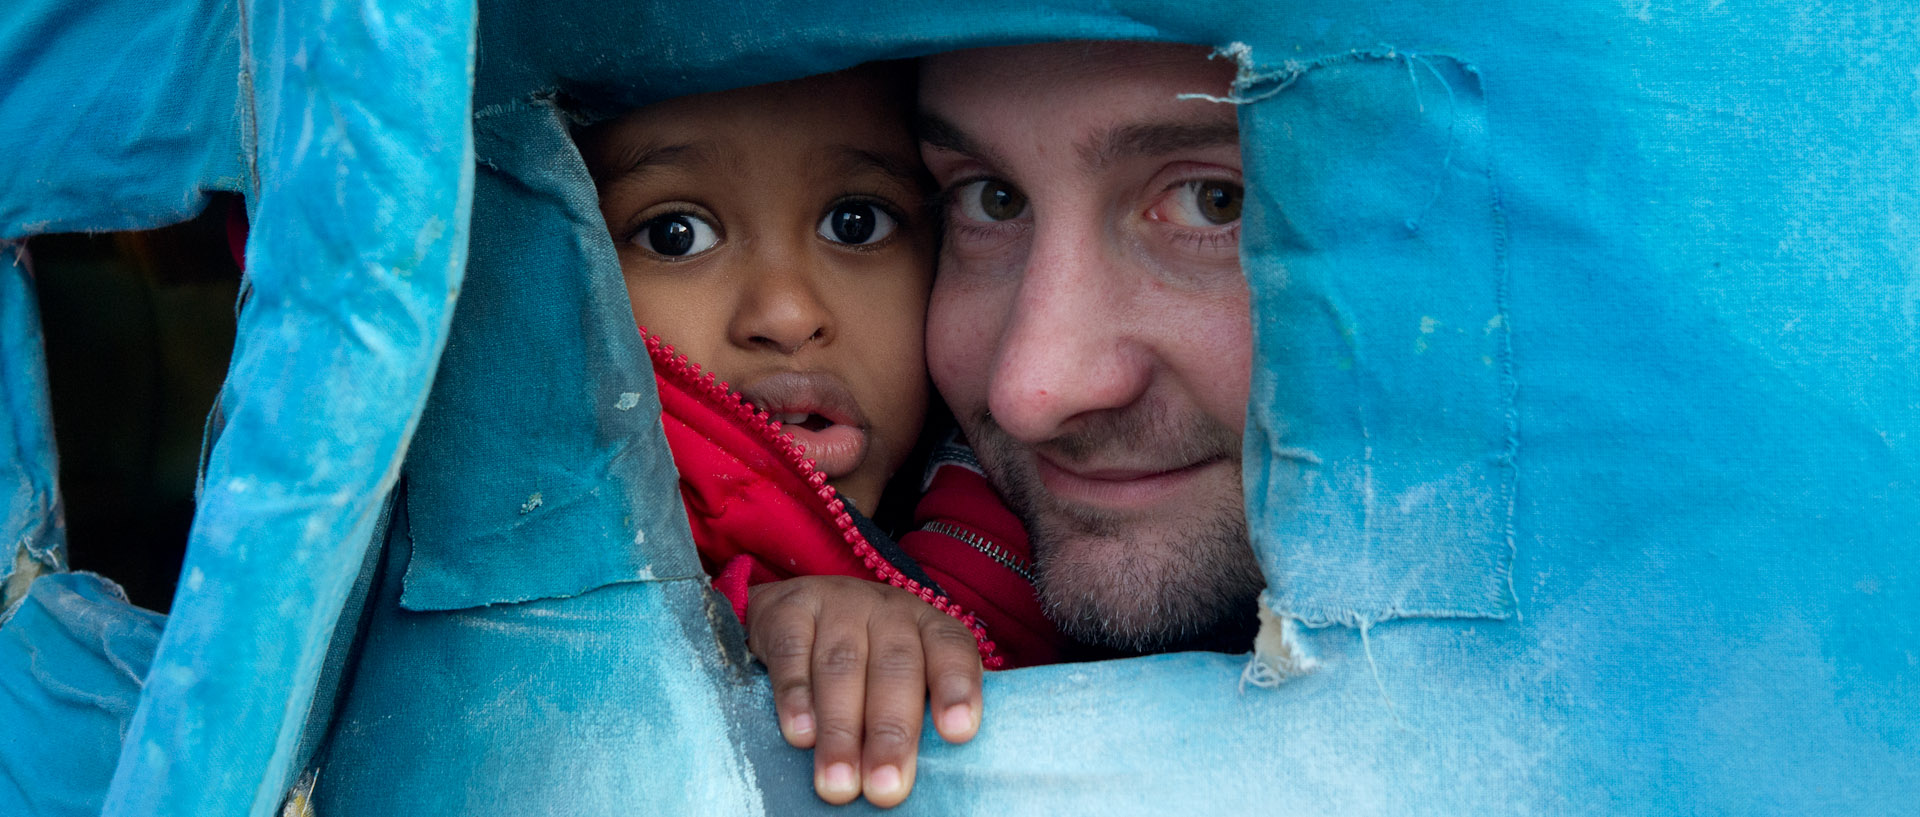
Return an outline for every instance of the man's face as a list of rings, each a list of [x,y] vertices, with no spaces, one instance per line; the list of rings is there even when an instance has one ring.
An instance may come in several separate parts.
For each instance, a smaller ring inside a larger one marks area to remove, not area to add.
[[[928,58],[922,74],[922,154],[945,196],[945,239],[930,307],[927,342],[931,372],[993,480],[1031,529],[1043,600],[1055,621],[1081,641],[1134,650],[1173,648],[1247,619],[1262,580],[1248,544],[1240,483],[1240,447],[1249,382],[1250,338],[1248,291],[1237,260],[1242,177],[1234,107],[1178,97],[1184,93],[1225,94],[1233,67],[1189,46],[1081,43],[976,50]]]

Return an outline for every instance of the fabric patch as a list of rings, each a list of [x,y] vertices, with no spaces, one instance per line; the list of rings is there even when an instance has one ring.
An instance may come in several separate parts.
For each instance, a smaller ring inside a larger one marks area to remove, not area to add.
[[[1485,110],[1478,77],[1470,66],[1449,57],[1392,51],[1350,52],[1262,71],[1241,48],[1242,71],[1230,101],[1240,104],[1250,192],[1243,259],[1253,292],[1256,350],[1246,445],[1248,511],[1255,545],[1271,583],[1265,600],[1277,614],[1314,626],[1358,626],[1401,617],[1509,617],[1515,608],[1509,580],[1516,431],[1500,208],[1491,170]]]
[[[446,351],[406,467],[412,555],[405,572],[402,607],[434,611],[574,595],[616,582],[662,580],[702,576],[676,489],[678,477],[664,441],[652,371],[633,320],[610,237],[599,214],[596,194],[569,136],[566,117],[547,101],[483,112],[476,120],[477,179],[469,268]]]

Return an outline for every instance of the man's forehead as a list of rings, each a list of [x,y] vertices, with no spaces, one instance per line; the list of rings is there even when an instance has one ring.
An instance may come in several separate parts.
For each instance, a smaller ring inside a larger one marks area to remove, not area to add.
[[[934,54],[922,59],[923,88],[927,82],[942,84],[949,80],[976,81],[983,77],[1010,79],[1030,78],[1042,84],[1082,77],[1096,78],[1120,73],[1163,74],[1212,69],[1232,77],[1232,62],[1214,59],[1210,48],[1189,44],[1091,41],[989,47]]]
[[[1224,95],[1233,75],[1231,63],[1209,60],[1207,49],[1198,46],[1132,43],[1059,43],[971,50],[929,57],[922,73],[920,133],[926,143],[988,159],[999,145],[1029,137],[1072,146],[1082,163],[1097,167],[1129,154],[1161,154],[1237,143],[1237,115],[1234,107],[1181,96],[1188,94]]]

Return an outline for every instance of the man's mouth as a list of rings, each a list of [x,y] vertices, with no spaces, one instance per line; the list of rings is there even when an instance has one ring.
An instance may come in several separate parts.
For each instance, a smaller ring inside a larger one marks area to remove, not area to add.
[[[1062,463],[1041,455],[1034,458],[1038,476],[1048,492],[1055,497],[1069,502],[1117,511],[1128,511],[1152,508],[1174,499],[1191,484],[1218,466],[1232,466],[1227,457],[1215,457],[1189,463],[1139,466],[1101,465]]]
[[[869,445],[866,419],[851,392],[839,378],[825,372],[783,372],[762,378],[740,389],[741,394],[781,424],[781,431],[788,434],[805,449],[807,457],[814,461],[816,468],[833,480],[853,472],[864,462]]]

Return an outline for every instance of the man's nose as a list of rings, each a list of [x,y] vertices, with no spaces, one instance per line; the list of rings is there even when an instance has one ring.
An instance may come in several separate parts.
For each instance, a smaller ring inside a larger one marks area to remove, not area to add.
[[[1030,443],[1043,442],[1069,430],[1070,421],[1083,414],[1126,407],[1142,397],[1151,381],[1152,359],[1131,337],[1132,309],[1138,277],[1128,273],[1124,248],[1115,247],[1094,224],[1078,230],[1059,225],[1038,224],[1008,320],[1000,337],[989,385],[988,408],[997,424],[1015,438]]]
[[[766,258],[756,260],[762,271],[756,275],[746,276],[729,329],[729,341],[741,348],[770,351],[791,355],[811,344],[824,344],[832,341],[835,329],[832,313],[819,289],[821,282],[809,259],[801,254],[786,256],[785,260]]]

